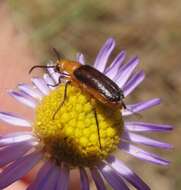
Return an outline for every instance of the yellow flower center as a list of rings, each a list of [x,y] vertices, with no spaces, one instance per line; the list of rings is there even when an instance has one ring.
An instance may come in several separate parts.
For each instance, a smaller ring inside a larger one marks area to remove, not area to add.
[[[120,140],[123,129],[123,122],[120,111],[119,109],[110,109],[87,94],[82,92],[82,90],[69,84],[67,90],[67,96],[63,105],[60,107],[61,103],[64,99],[65,85],[60,85],[56,90],[51,91],[49,95],[44,97],[40,104],[36,107],[35,121],[33,129],[35,133],[39,138],[41,147],[49,159],[53,159],[58,165],[63,161],[73,166],[92,166],[101,160],[104,159],[115,150]],[[96,124],[95,109],[97,114],[97,122]],[[55,113],[58,108],[57,114]],[[54,113],[56,117],[53,117]]]

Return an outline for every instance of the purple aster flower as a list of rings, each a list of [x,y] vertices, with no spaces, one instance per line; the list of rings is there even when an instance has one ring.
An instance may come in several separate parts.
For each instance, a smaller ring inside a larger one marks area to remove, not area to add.
[[[143,111],[160,104],[160,99],[157,98],[129,105],[126,105],[126,109],[118,110],[111,110],[96,102],[97,116],[99,121],[100,133],[100,138],[102,146],[100,150],[97,134],[97,130],[91,105],[92,98],[73,85],[69,87],[68,94],[68,99],[54,119],[51,118],[62,99],[65,85],[64,79],[58,87],[52,87],[59,82],[60,73],[55,72],[54,68],[48,68],[43,78],[37,77],[32,78],[32,84],[19,84],[16,91],[10,91],[9,94],[21,103],[35,110],[35,121],[29,121],[15,114],[7,112],[0,112],[0,120],[10,124],[24,128],[32,128],[32,132],[20,132],[12,133],[0,137],[0,166],[4,168],[0,175],[0,189],[5,188],[28,173],[41,159],[44,163],[34,181],[27,189],[30,190],[59,190],[57,189],[66,190],[69,184],[69,174],[72,168],[78,168],[80,173],[81,190],[89,190],[89,181],[87,173],[89,171],[98,190],[102,190],[106,189],[104,183],[105,179],[114,190],[128,190],[127,181],[138,190],[148,190],[150,189],[146,183],[120,160],[113,155],[113,151],[118,149],[142,160],[161,165],[166,165],[170,162],[153,153],[148,152],[136,146],[137,144],[150,146],[163,149],[168,149],[172,147],[170,144],[149,138],[142,135],[143,132],[167,132],[172,130],[172,126],[140,122],[136,121],[126,121],[126,117]],[[98,53],[93,67],[103,73],[118,85],[123,91],[125,97],[132,93],[137,86],[144,80],[144,71],[133,72],[139,63],[139,59],[136,57],[130,60],[125,65],[125,52],[121,51],[116,57],[110,65],[106,67],[109,57],[115,46],[115,41],[111,38],[109,38]],[[77,61],[82,64],[86,64],[83,54],[77,54]]]

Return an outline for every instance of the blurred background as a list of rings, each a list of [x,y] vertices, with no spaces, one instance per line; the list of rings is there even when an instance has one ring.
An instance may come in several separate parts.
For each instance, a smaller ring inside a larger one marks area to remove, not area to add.
[[[144,112],[141,119],[148,122],[162,123],[174,125],[175,127],[174,132],[161,135],[151,135],[156,138],[160,138],[174,145],[174,149],[170,151],[156,150],[149,149],[152,151],[158,153],[172,161],[171,165],[167,167],[155,166],[130,157],[126,155],[118,153],[118,155],[148,183],[153,190],[181,190],[181,129],[180,125],[181,111],[181,79],[180,75],[181,71],[181,24],[180,20],[181,14],[181,0],[176,0],[172,1],[166,0],[151,0],[153,1],[141,0],[134,1],[128,0],[115,1],[107,0],[102,1],[98,0],[87,1],[83,0],[68,1],[66,0],[33,0],[29,1],[19,0],[6,0],[9,11],[9,15],[15,24],[17,33],[23,35],[26,39],[33,54],[40,63],[44,63],[52,57],[51,47],[57,47],[68,59],[75,59],[76,53],[81,52],[85,54],[87,63],[93,63],[96,55],[99,49],[109,36],[116,38],[117,45],[112,57],[113,58],[119,51],[123,49],[127,50],[128,58],[137,55],[141,60],[141,66],[145,71],[147,76],[144,82],[126,102],[132,103],[135,101],[145,100],[156,97],[161,97],[163,104],[157,108]],[[140,118],[134,117],[133,120],[140,120]]]

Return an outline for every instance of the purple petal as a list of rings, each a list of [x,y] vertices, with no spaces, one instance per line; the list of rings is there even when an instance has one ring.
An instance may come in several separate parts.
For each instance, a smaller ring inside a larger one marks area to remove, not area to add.
[[[61,169],[59,178],[57,182],[57,185],[56,190],[66,190],[68,189],[69,181],[69,167],[65,164],[64,163]]]
[[[39,162],[42,157],[41,153],[35,152],[21,158],[14,162],[6,168],[3,171],[0,175],[0,189],[2,189],[8,186],[17,180],[21,178]]]
[[[94,65],[95,68],[101,72],[103,72],[105,68],[106,64],[111,53],[115,46],[115,42],[114,39],[110,38],[109,38],[102,47],[99,52],[96,58]]]
[[[14,144],[6,147],[2,149],[0,149],[0,167],[2,167],[7,164],[8,164],[13,161],[20,158],[21,157],[29,150],[33,147],[32,146],[30,143],[23,142],[23,143]]]
[[[125,128],[130,131],[137,132],[167,132],[173,129],[173,127],[169,125],[151,124],[153,123],[136,122],[126,122],[125,124]]]
[[[145,184],[139,176],[138,176],[122,162],[114,157],[112,156],[110,156],[107,161],[109,162],[112,168],[122,176],[129,182],[137,189],[142,190],[150,190],[150,188],[146,185],[148,184]]]
[[[77,53],[76,60],[83,65],[85,65],[85,59],[83,54],[81,53]]]
[[[54,164],[50,162],[52,161],[47,161],[42,167],[38,173],[35,179],[31,185],[26,189],[29,190],[42,190],[40,189],[47,190],[54,190],[56,187],[57,182],[59,175],[59,170],[57,166],[53,165]]]
[[[37,104],[37,102],[32,98],[28,95],[27,95],[24,93],[20,92],[10,91],[9,94],[11,96],[21,103],[31,108],[35,108]]]
[[[129,190],[129,189],[120,176],[118,176],[116,172],[114,172],[112,168],[109,166],[102,163],[100,167],[99,165],[99,169],[102,174],[107,181],[112,187],[115,190]]]
[[[115,78],[116,79],[114,79],[121,89],[127,81],[131,75],[133,71],[139,63],[139,59],[136,57],[132,59],[128,62],[129,63],[123,65],[120,69],[119,72]]]
[[[16,143],[24,142],[28,141],[29,142],[35,142],[36,140],[36,139],[32,134],[31,132],[17,132],[15,133],[14,133],[2,136],[1,138],[0,136],[0,147],[3,146],[4,146]]]
[[[23,119],[18,116],[16,116],[10,113],[4,112],[0,112],[0,120],[4,121],[5,122],[16,126],[27,127],[31,127],[31,123],[26,120]]]
[[[80,177],[81,183],[80,186],[81,184],[81,189],[84,190],[89,190],[89,182],[87,174],[84,168],[80,168],[79,171],[80,169]]]
[[[35,79],[35,77],[31,79],[33,83],[44,95],[48,95],[50,90],[47,85],[45,81],[41,78],[37,77]]]
[[[106,190],[106,188],[103,180],[101,176],[96,168],[93,168],[89,171],[91,171],[91,174],[96,186],[98,190]]]
[[[46,181],[50,170],[52,166],[52,165],[51,163],[47,161],[41,168],[32,184],[30,184],[30,186],[26,189],[29,190],[37,190],[41,188],[43,183],[44,183],[45,179]]]
[[[31,86],[27,84],[19,84],[18,87],[21,91],[36,99],[41,100],[43,95],[41,94],[39,90],[37,90],[34,86],[34,88]]]
[[[126,55],[125,51],[121,51],[113,61],[111,65],[107,68],[105,72],[106,76],[107,76],[111,79],[113,79],[117,73],[118,71],[118,70],[122,64],[124,60]]]
[[[47,74],[44,74],[43,77],[45,81],[47,84],[47,85],[50,89],[54,89],[56,88],[50,85],[55,85],[55,83],[53,79]]]
[[[127,105],[126,108],[127,106],[126,110],[123,110],[122,113],[123,116],[131,115],[135,113],[143,111],[152,107],[160,104],[160,99],[158,98],[154,98],[156,99],[152,99],[147,101],[141,102],[131,105]]]
[[[146,145],[155,147],[160,148],[168,149],[173,148],[173,146],[167,143],[166,143],[159,141],[146,137],[136,134],[129,132],[127,132],[125,131],[122,137],[125,141],[126,140],[136,143]]]
[[[143,160],[156,164],[163,165],[168,165],[170,162],[169,161],[162,158],[155,154],[147,152],[141,149],[126,142],[121,142],[119,146],[119,148],[130,154],[135,157],[140,159]]]
[[[59,173],[60,173],[58,166],[54,166],[51,170],[50,172],[51,172],[47,179],[44,180],[45,182],[43,186],[42,187],[43,190],[54,190],[56,188],[59,177]],[[34,188],[33,190],[35,190]],[[37,190],[39,190],[38,188]]]
[[[124,93],[124,95],[125,97],[131,93],[144,79],[145,76],[143,71],[141,71],[133,75],[129,81],[124,85],[122,89]]]
[[[54,80],[56,84],[60,81],[59,80],[60,74],[54,71],[56,70],[53,68],[47,68],[47,71],[49,74]],[[46,65],[48,66],[55,65],[53,64],[55,63],[51,62],[48,64]]]

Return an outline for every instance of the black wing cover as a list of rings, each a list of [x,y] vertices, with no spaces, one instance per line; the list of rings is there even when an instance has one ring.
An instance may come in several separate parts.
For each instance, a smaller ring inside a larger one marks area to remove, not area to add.
[[[74,75],[78,81],[79,80],[82,83],[91,88],[95,90],[102,95],[107,99],[112,102],[119,101],[121,98],[121,90],[116,83],[115,83],[110,79],[106,76],[97,70],[92,67],[88,65],[83,65],[74,71]]]

